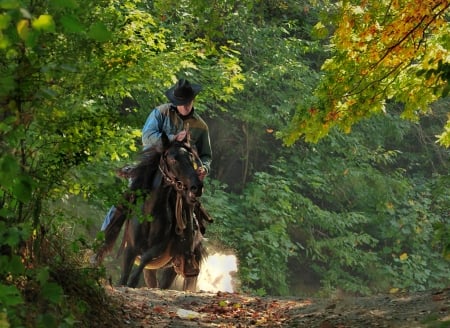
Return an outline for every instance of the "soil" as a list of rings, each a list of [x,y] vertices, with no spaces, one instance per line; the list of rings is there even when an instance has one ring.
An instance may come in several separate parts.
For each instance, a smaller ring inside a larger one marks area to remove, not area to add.
[[[450,288],[407,294],[402,293],[364,297],[337,296],[333,298],[271,297],[259,297],[236,293],[183,292],[179,291],[142,288],[133,289],[124,287],[106,287],[109,294],[121,303],[120,319],[126,327],[153,327],[157,328],[168,327],[294,327],[321,328],[364,328],[373,327],[414,328],[418,327],[437,328],[450,327]]]

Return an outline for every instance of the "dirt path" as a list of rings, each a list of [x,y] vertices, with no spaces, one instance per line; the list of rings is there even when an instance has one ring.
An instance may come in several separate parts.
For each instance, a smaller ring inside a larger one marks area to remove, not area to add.
[[[417,327],[438,328],[450,327],[450,288],[438,291],[431,291],[409,294],[385,295],[370,297],[323,299],[315,298],[284,298],[256,297],[234,293],[190,293],[145,288],[133,289],[125,288],[108,288],[108,293],[123,303],[122,313],[125,326],[132,327],[153,327],[157,328],[168,327],[297,327],[314,328],[363,328],[374,327],[413,328]]]

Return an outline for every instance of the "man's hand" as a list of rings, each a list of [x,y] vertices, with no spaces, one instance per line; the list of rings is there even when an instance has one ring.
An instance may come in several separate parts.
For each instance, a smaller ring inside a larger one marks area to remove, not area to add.
[[[197,173],[200,180],[203,181],[207,174],[207,173],[204,167],[200,167],[197,169]]]
[[[185,139],[187,135],[187,131],[185,130],[180,131],[176,136],[175,134],[175,139],[176,141],[181,142]]]

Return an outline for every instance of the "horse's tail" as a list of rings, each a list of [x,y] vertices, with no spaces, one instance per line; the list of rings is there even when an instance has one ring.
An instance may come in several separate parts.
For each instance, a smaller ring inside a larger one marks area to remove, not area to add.
[[[128,242],[132,241],[132,238],[129,238],[130,226],[130,220],[127,220],[125,227],[125,230],[123,236],[122,241],[117,252],[117,257],[120,257],[122,254]],[[117,236],[116,237],[117,239]]]
[[[110,252],[113,248],[116,241],[119,235],[123,225],[127,218],[127,211],[121,206],[117,207],[113,216],[110,222],[105,230],[105,239],[103,244],[97,252],[94,260],[95,264],[101,264],[106,254]]]
[[[198,262],[200,265],[205,261],[208,256],[208,252],[206,248],[203,244],[204,243],[199,243],[196,247],[194,251],[194,253]]]

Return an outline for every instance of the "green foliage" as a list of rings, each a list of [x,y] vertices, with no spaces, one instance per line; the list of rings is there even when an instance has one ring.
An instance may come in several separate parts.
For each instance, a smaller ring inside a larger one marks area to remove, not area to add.
[[[306,219],[296,229],[305,246],[304,259],[299,259],[299,265],[313,266],[318,273],[324,287],[339,287],[349,291],[368,293],[395,287],[411,290],[445,286],[448,281],[446,274],[448,267],[440,255],[443,245],[438,241],[433,247],[430,241],[437,237],[435,227],[449,222],[447,216],[438,209],[445,193],[433,192],[445,177],[437,174],[432,179],[422,180],[405,176],[405,168],[411,164],[405,159],[414,160],[414,154],[399,146],[407,136],[406,129],[414,130],[416,126],[402,123],[394,131],[391,125],[402,122],[397,118],[393,117],[389,119],[372,120],[358,127],[352,137],[345,137],[339,134],[334,134],[316,146],[302,152],[303,159],[289,158],[296,163],[298,182],[302,193],[320,207],[310,210],[313,214],[310,219],[314,226],[310,228]],[[410,254],[407,261],[399,261],[401,254]],[[382,150],[382,145],[393,147],[394,151]],[[370,139],[360,138],[358,134],[375,136]],[[423,161],[421,167],[426,171],[427,162]],[[393,133],[398,134],[394,143]],[[443,156],[448,156],[448,152],[443,152]]]
[[[294,254],[296,247],[291,241],[288,235],[289,224],[293,219],[291,215],[291,200],[292,194],[288,181],[281,179],[277,179],[266,173],[260,173],[255,176],[255,180],[247,186],[241,199],[242,207],[241,225],[237,226],[237,232],[240,237],[240,246],[247,251],[239,250],[242,273],[245,278],[243,282],[251,288],[264,291],[270,294],[287,295],[289,291],[287,280],[289,276],[287,268],[287,261],[290,255]],[[270,207],[265,206],[270,203]]]
[[[448,241],[440,233],[439,227],[443,225],[448,226],[448,217],[442,212],[435,210],[441,200],[448,204],[448,197],[434,194],[436,184],[442,183],[443,177],[436,176],[428,181],[419,181],[415,179],[411,181],[417,187],[413,189],[412,185],[403,199],[396,199],[389,210],[392,220],[380,226],[379,234],[385,237],[385,243],[392,245],[383,247],[382,254],[386,256],[385,261],[395,267],[392,285],[401,289],[423,290],[427,288],[441,288],[448,283],[448,262],[441,261]],[[392,257],[391,262],[388,257]]]
[[[4,308],[8,308],[23,303],[23,300],[20,294],[20,292],[15,286],[11,286],[5,285],[1,284],[3,285],[0,285],[0,290],[1,294],[0,303]]]
[[[215,228],[216,222],[208,228],[208,233],[217,238],[223,243],[237,252],[240,265],[240,276],[245,289],[256,290],[261,294],[287,295],[289,291],[287,281],[288,274],[287,269],[287,259],[295,251],[296,246],[290,242],[288,235],[288,224],[292,219],[289,215],[289,200],[290,194],[288,185],[282,186],[285,190],[284,194],[274,186],[279,185],[281,181],[275,181],[267,173],[260,173],[241,196],[223,194],[220,186],[216,183],[209,186],[209,192],[205,197],[205,204],[219,226]]]
[[[421,118],[414,112],[435,100],[446,87],[448,64],[433,57],[448,38],[443,34],[429,35],[434,51],[423,53],[422,67],[409,67],[381,88],[376,88],[377,77],[384,76],[385,67],[366,80],[363,70],[371,63],[369,54],[359,66],[335,34],[334,48],[324,47],[328,33],[336,30],[342,40],[355,35],[342,33],[347,25],[332,25],[340,6],[323,1],[258,1],[136,1],[0,1],[0,303],[0,324],[19,326],[28,319],[36,326],[76,326],[97,319],[91,304],[105,302],[97,284],[102,274],[85,268],[85,263],[72,263],[72,256],[84,261],[84,249],[93,247],[86,241],[94,238],[99,213],[117,202],[128,181],[116,179],[114,169],[133,161],[140,147],[140,130],[150,110],[166,100],[163,91],[181,75],[204,85],[195,107],[210,123],[214,153],[213,170],[203,200],[216,222],[208,226],[207,236],[236,251],[239,258],[239,273],[244,289],[261,294],[288,294],[298,282],[320,287],[325,294],[337,288],[365,294],[393,289],[418,290],[448,285],[449,228],[448,152],[437,145],[434,139],[448,118],[448,101],[433,103],[433,115]],[[383,4],[370,3],[375,18],[384,13]],[[422,94],[423,79],[440,82]],[[302,134],[317,142],[313,145],[297,142]],[[353,133],[345,136],[334,129],[337,124],[347,131],[351,125]],[[383,110],[390,114],[366,120],[365,116]],[[415,123],[400,120],[398,113],[417,119]],[[351,86],[354,95],[340,99]],[[82,211],[88,204],[96,207],[93,212]],[[359,11],[352,11],[356,20],[363,21]],[[337,104],[340,111],[323,111]],[[292,148],[282,148],[280,137]],[[445,131],[439,139],[445,144]],[[383,97],[399,103],[381,101]],[[410,100],[405,94],[413,90]]]
[[[10,278],[24,274],[25,268],[20,255],[16,250],[29,237],[30,232],[27,226],[23,224],[11,227],[8,227],[5,222],[0,221],[0,244],[1,248],[0,263],[0,277],[2,278],[0,282],[0,306],[3,310],[22,304],[24,301],[20,291]]]
[[[59,232],[74,224],[67,222],[67,215],[61,219],[51,206],[58,200],[77,195],[87,198],[95,194],[94,200],[103,205],[105,200],[112,200],[113,191],[119,191],[123,184],[114,180],[113,168],[129,159],[140,147],[140,130],[150,109],[163,99],[163,91],[174,82],[177,75],[191,76],[204,67],[211,67],[210,71],[196,77],[200,82],[219,76],[227,77],[223,84],[210,86],[204,93],[221,101],[227,101],[239,86],[241,78],[239,60],[231,46],[224,46],[219,49],[204,39],[187,40],[181,31],[168,29],[157,17],[139,7],[140,2],[96,1],[27,1],[13,1],[0,2],[0,203],[0,222],[2,226],[0,244],[2,250],[1,287],[7,295],[13,296],[27,288],[40,300],[62,316],[43,314],[37,321],[37,326],[73,325],[72,311],[78,316],[85,315],[64,301],[67,294],[63,280],[55,278],[53,269],[40,269],[45,259],[39,256],[46,238],[44,231],[52,229]],[[20,320],[24,314],[14,305],[23,300],[18,296],[7,298],[2,306],[10,323]],[[131,108],[125,104],[125,99],[139,100]],[[108,194],[97,192],[112,185],[116,186]],[[18,283],[25,275],[27,282],[26,287]],[[22,266],[29,261],[37,261],[31,266]],[[63,263],[56,257],[55,263]]]
[[[71,246],[71,242],[66,239],[62,230],[57,226],[55,231],[51,226],[45,234],[40,236],[36,235],[31,242],[39,251],[34,253],[32,257],[26,257],[26,274],[19,275],[15,272],[10,272],[8,279],[12,285],[16,287],[17,294],[13,293],[14,289],[10,287],[7,291],[12,298],[1,305],[6,309],[7,319],[12,327],[22,326],[27,327],[72,327],[109,326],[116,325],[117,321],[114,314],[114,307],[103,303],[107,298],[104,290],[99,283],[104,274],[96,269],[87,268],[83,266],[86,243],[83,247],[77,249]],[[20,303],[14,301],[20,297]]]
[[[397,115],[363,121],[356,127],[354,133],[348,136],[336,132],[315,145],[298,145],[288,149],[280,148],[277,153],[281,157],[272,164],[270,171],[255,174],[254,180],[246,185],[241,196],[214,192],[214,204],[208,199],[207,208],[213,204],[211,213],[220,217],[208,230],[220,230],[219,234],[213,236],[233,246],[239,256],[240,276],[245,287],[257,293],[283,294],[298,284],[320,286],[323,293],[327,294],[338,288],[354,293],[367,294],[392,290],[422,290],[428,288],[440,288],[448,284],[449,263],[441,256],[448,253],[448,219],[447,213],[449,197],[445,191],[448,180],[448,151],[425,144],[439,127],[425,119],[418,125],[402,121]]]

